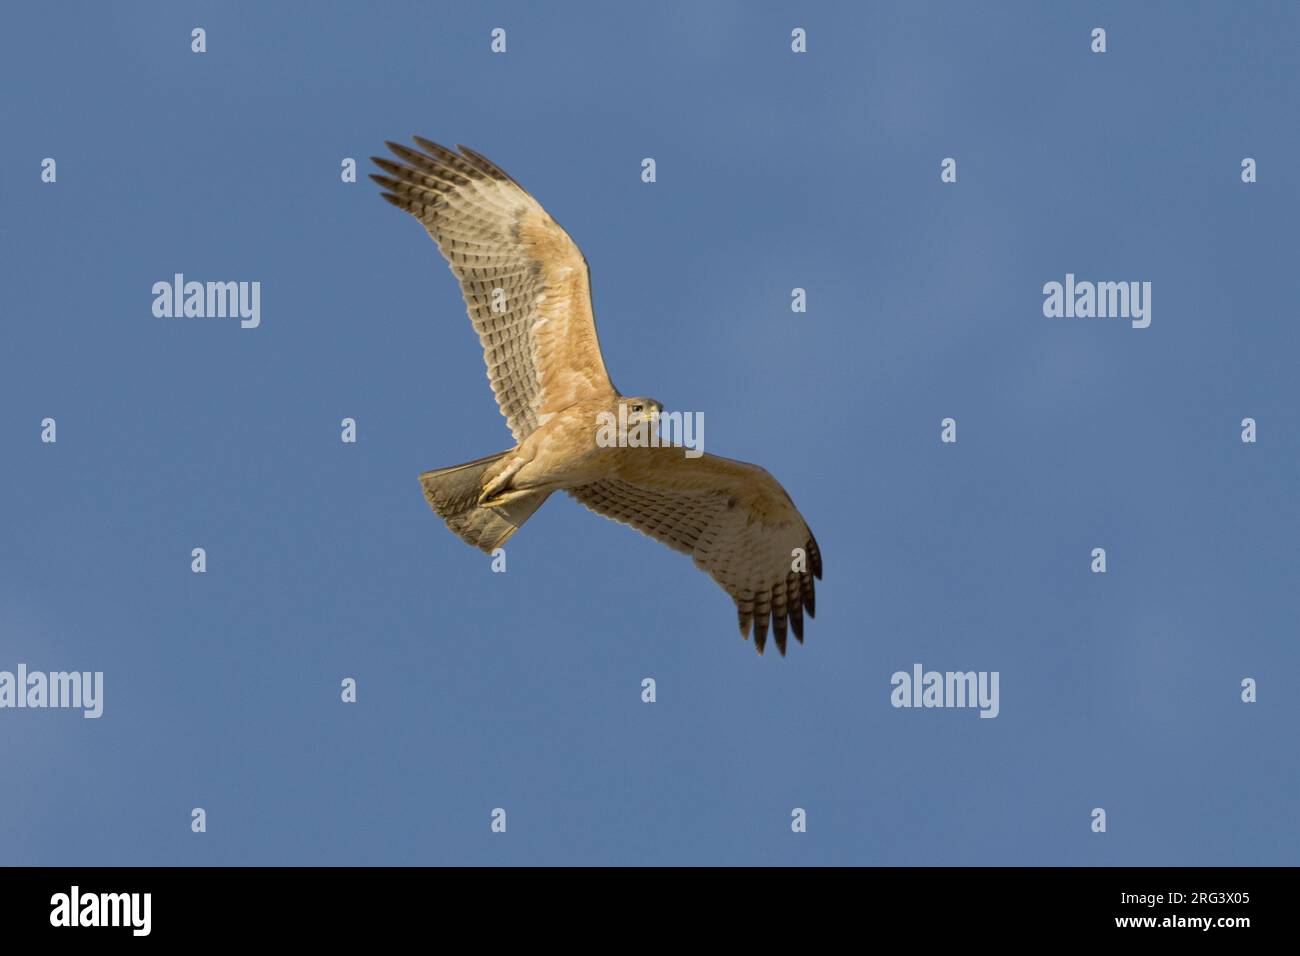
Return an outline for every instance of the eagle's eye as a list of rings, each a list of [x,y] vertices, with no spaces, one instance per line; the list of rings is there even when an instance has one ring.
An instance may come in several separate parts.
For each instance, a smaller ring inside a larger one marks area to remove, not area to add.
[[[636,404],[631,406],[631,411],[636,412],[642,412],[642,405]]]

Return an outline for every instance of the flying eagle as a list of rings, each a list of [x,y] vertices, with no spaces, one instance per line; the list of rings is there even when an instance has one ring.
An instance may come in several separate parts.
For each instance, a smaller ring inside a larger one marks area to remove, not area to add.
[[[386,174],[370,176],[384,189],[383,198],[416,217],[436,243],[460,284],[470,317],[482,345],[490,384],[517,444],[510,450],[465,464],[424,473],[419,477],[429,504],[461,539],[489,553],[503,544],[557,490],[564,490],[588,508],[687,554],[736,601],[741,635],[748,639],[752,623],[756,649],[762,654],[770,625],[779,652],[785,655],[788,627],[802,643],[805,614],[815,616],[815,578],[821,579],[821,557],[814,537],[785,489],[760,466],[710,455],[687,457],[680,446],[624,447],[597,440],[597,422],[612,416],[631,427],[653,428],[662,406],[650,398],[626,398],[614,388],[605,367],[596,333],[587,264],[578,246],[529,193],[485,157],[461,145],[456,152],[416,136],[417,149],[386,143],[400,161],[371,157]]]

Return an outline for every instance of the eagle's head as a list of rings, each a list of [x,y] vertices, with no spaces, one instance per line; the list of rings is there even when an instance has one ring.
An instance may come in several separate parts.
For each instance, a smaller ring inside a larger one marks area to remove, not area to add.
[[[658,401],[645,397],[628,398],[624,397],[620,399],[620,405],[625,406],[626,410],[625,414],[628,427],[633,427],[645,422],[653,427],[656,423],[663,406]]]

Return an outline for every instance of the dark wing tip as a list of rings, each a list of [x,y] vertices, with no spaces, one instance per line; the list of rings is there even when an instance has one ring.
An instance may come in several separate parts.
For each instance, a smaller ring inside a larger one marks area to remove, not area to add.
[[[383,157],[376,157],[369,157],[373,163],[380,168],[388,172],[398,176],[409,175],[411,171],[409,168]]]
[[[768,630],[768,619],[767,615],[756,615],[754,622],[754,639],[757,652],[761,655],[763,654],[765,647]]]
[[[502,169],[486,157],[474,150],[461,144],[457,144],[457,150],[472,164],[491,177],[504,182],[514,182],[512,178]]]
[[[777,645],[780,656],[784,657],[786,655],[788,624],[787,612],[785,607],[782,607],[778,613],[774,611],[772,620],[773,626],[774,638]]]
[[[435,156],[455,156],[454,151],[422,136],[417,135],[413,135],[411,140],[415,143],[422,149]]]

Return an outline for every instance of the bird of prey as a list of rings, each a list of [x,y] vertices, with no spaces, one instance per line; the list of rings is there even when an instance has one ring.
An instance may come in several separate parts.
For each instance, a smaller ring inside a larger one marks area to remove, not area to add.
[[[383,173],[370,176],[384,189],[383,198],[414,216],[432,237],[459,282],[474,329],[482,345],[489,381],[517,444],[505,452],[419,476],[427,501],[453,532],[489,554],[504,543],[555,491],[564,490],[592,511],[632,527],[693,559],[737,604],[741,636],[748,639],[752,623],[756,650],[762,654],[770,627],[780,654],[785,655],[788,629],[802,642],[805,615],[815,616],[814,578],[821,579],[821,558],[816,541],[785,489],[760,466],[707,454],[688,458],[680,446],[631,447],[598,440],[597,423],[612,415],[632,428],[654,428],[662,406],[651,398],[625,398],[610,381],[597,339],[587,263],[578,246],[529,193],[487,158],[461,145],[455,151],[415,136],[416,148],[386,143],[399,162],[372,156]]]

